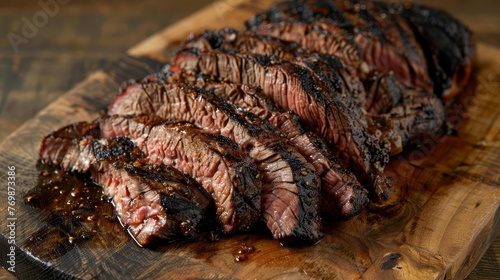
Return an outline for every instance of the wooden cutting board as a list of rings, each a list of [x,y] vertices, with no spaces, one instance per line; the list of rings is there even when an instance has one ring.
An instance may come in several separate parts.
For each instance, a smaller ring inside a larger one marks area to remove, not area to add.
[[[396,198],[401,198],[400,202],[382,208],[373,206],[353,220],[345,222],[326,222],[325,236],[320,243],[314,246],[287,248],[281,246],[264,231],[223,238],[217,242],[199,241],[183,242],[155,249],[142,249],[126,236],[118,225],[113,232],[97,232],[89,240],[75,244],[59,239],[43,239],[35,249],[32,245],[32,237],[56,227],[45,213],[24,204],[23,197],[37,182],[36,160],[41,138],[52,130],[72,122],[94,119],[113,97],[122,81],[132,78],[139,78],[160,69],[161,64],[146,57],[165,61],[170,50],[168,46],[182,39],[190,32],[225,26],[242,27],[243,21],[259,10],[268,7],[271,1],[251,1],[230,0],[219,2],[140,43],[129,51],[131,57],[117,62],[106,69],[96,72],[22,126],[0,145],[0,180],[2,188],[0,195],[0,259],[3,267],[11,267],[6,263],[10,249],[9,240],[15,239],[15,272],[21,278],[101,278],[105,279],[154,278],[177,279],[196,278],[289,279],[436,279],[463,278],[471,271],[500,230],[500,51],[484,45],[478,44],[476,81],[470,83],[459,102],[449,109],[449,122],[460,122],[457,136],[445,136],[395,158],[386,170],[397,182]],[[12,209],[7,209],[9,166],[15,166],[15,204]],[[235,255],[244,243],[256,250],[248,254],[246,261],[236,262]],[[53,258],[39,257],[42,250],[51,251],[55,247],[65,252]],[[7,225],[15,221],[15,232],[11,233]]]

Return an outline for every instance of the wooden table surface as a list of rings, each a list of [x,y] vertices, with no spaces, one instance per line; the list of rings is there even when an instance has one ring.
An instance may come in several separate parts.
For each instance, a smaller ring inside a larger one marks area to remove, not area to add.
[[[125,51],[148,36],[208,4],[214,0],[184,0],[180,6],[178,1],[153,0],[145,1],[120,1],[74,0],[57,7],[57,11],[30,34],[24,37],[23,30],[24,21],[28,20],[32,23],[33,15],[44,10],[36,1],[25,1],[3,0],[0,5],[0,142],[24,122],[32,117],[40,110],[70,89],[74,85],[87,77],[90,73],[123,56]],[[420,0],[423,2],[444,8],[463,21],[475,31],[477,40],[500,48],[500,0]],[[499,236],[467,279],[498,279],[500,272],[500,238]],[[0,280],[13,278],[5,269],[0,268]],[[17,35],[25,39],[18,39],[17,52],[10,41]]]

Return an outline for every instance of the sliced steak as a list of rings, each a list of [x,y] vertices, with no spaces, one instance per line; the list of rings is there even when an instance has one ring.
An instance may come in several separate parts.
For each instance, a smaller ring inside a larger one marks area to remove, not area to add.
[[[399,81],[406,86],[412,85],[429,93],[432,86],[435,94],[447,100],[460,91],[469,79],[474,55],[474,48],[472,32],[446,12],[420,4],[406,3],[388,3],[376,1],[307,0],[305,1],[288,1],[275,4],[268,10],[257,15],[247,23],[247,27],[260,33],[271,35],[292,41],[299,41],[316,51],[338,49],[330,47],[340,44],[326,44],[322,47],[314,39],[316,30],[323,30],[329,38],[334,37],[349,38],[344,34],[353,34],[352,39],[360,51],[361,61],[366,61],[368,65],[393,70]],[[313,28],[313,33],[300,31],[305,28],[302,24],[312,24],[320,27]],[[403,82],[411,78],[406,74],[413,74],[416,78],[411,84]],[[346,30],[342,33],[339,29]]]
[[[360,66],[363,61],[369,69],[380,70],[393,70],[396,77],[403,85],[415,87],[427,91],[432,90],[432,83],[428,74],[425,57],[411,30],[406,21],[397,15],[391,14],[386,5],[376,5],[367,1],[354,1],[310,0],[308,1],[287,1],[275,4],[268,10],[256,16],[251,20],[247,22],[247,27],[260,33],[275,36],[287,40],[298,42],[318,52],[326,51],[326,41],[318,42],[310,39],[321,35],[313,33],[318,32],[331,38],[327,41],[335,41],[333,50],[341,57],[349,50],[357,49],[359,58],[352,61],[354,66]],[[300,24],[314,25],[314,27],[307,27]],[[309,34],[308,29],[314,34]]]
[[[367,183],[376,183],[374,197],[376,201],[384,201],[389,194],[389,187],[382,172],[384,166],[388,160],[388,152],[391,148],[376,139],[366,131],[367,124],[366,119],[347,92],[340,79],[335,79],[336,93],[324,84],[311,70],[292,63],[271,61],[266,57],[241,54],[229,54],[216,51],[210,52],[201,52],[196,49],[187,49],[176,54],[172,67],[174,71],[179,70],[199,72],[206,75],[211,75],[230,82],[260,86],[268,98],[282,111],[292,110],[298,115],[307,127],[328,141],[328,145],[334,145],[337,155],[343,164],[351,166],[362,178]],[[331,75],[337,75],[331,71]]]
[[[90,170],[93,180],[104,189],[103,193],[113,202],[115,211],[121,223],[139,245],[144,246],[157,241],[168,242],[176,240],[182,237],[194,237],[199,230],[210,204],[210,198],[197,183],[183,175],[179,171],[161,165],[151,166],[140,160],[144,156],[129,139],[121,137],[106,139],[96,139],[92,136],[98,136],[98,124],[82,122],[65,127],[45,138],[44,147],[41,152],[43,160],[64,170],[83,173]],[[77,165],[68,166],[71,161]],[[70,161],[69,157],[79,157]],[[65,160],[60,160],[63,153]],[[83,166],[80,162],[87,162]]]
[[[440,134],[445,120],[443,101],[447,102],[465,86],[470,77],[475,49],[472,32],[445,12],[419,4],[356,0],[283,0],[246,22],[247,31],[239,31],[229,28],[192,35],[182,42],[171,61],[161,72],[123,85],[108,110],[108,115],[89,123],[82,122],[69,125],[44,137],[39,153],[43,166],[62,172],[76,172],[90,174],[92,180],[103,188],[103,194],[111,200],[120,222],[139,245],[144,246],[157,241],[165,242],[194,237],[200,229],[210,226],[225,234],[249,231],[260,218],[264,221],[275,239],[286,245],[300,243],[315,244],[322,236],[321,209],[336,218],[348,219],[359,213],[368,203],[368,196],[376,203],[386,203],[391,192],[392,179],[385,176],[384,170],[390,156],[401,152],[405,146],[422,144]]]
[[[101,137],[107,138],[114,137],[129,137],[136,146],[142,150],[152,164],[162,164],[173,167],[195,179],[215,199],[216,211],[216,220],[223,233],[230,233],[249,230],[259,218],[260,195],[260,181],[256,167],[252,160],[246,156],[237,144],[225,137],[218,135],[208,134],[188,124],[177,124],[167,123],[163,119],[151,116],[133,117],[114,116],[100,119]]]
[[[224,135],[233,140],[246,150],[255,162],[262,178],[262,211],[264,220],[275,237],[284,243],[291,243],[297,241],[312,243],[316,242],[321,236],[321,218],[319,212],[319,193],[320,183],[314,169],[299,152],[284,143],[278,136],[274,134],[269,123],[260,119],[252,113],[239,111],[232,105],[219,98],[211,92],[176,84],[158,81],[145,84],[133,84],[123,89],[110,107],[108,113],[120,115],[129,114],[153,114],[176,121],[193,123],[207,131]]]
[[[281,113],[263,94],[261,89],[246,85],[238,85],[215,82],[205,78],[183,75],[174,75],[166,77],[160,73],[158,79],[166,79],[166,82],[172,82],[192,84],[212,92],[217,96],[237,106],[243,110],[247,110],[264,120],[268,120],[289,143],[296,148],[315,169],[321,179],[321,210],[331,216],[338,219],[348,219],[360,213],[368,203],[367,191],[363,188],[353,174],[339,166],[338,161],[321,138],[305,129],[296,115],[290,112]]]
[[[279,112],[269,100],[265,96],[260,89],[245,85],[239,86],[233,86],[233,90],[228,91],[226,86],[221,87],[217,84],[212,83],[204,85],[215,92],[215,94],[226,100],[240,107],[248,110],[263,119],[267,119],[272,125],[276,127],[281,134],[305,157],[308,162],[312,164],[320,176],[322,184],[321,194],[322,210],[328,214],[337,218],[348,219],[360,213],[363,208],[367,205],[368,201],[367,192],[360,184],[353,174],[340,167],[338,161],[328,148],[324,141],[313,133],[306,130],[302,125],[298,116],[290,112],[283,113]]]
[[[344,65],[331,56],[321,56],[310,52],[301,48],[296,44],[271,37],[254,34],[250,32],[239,32],[232,29],[227,28],[217,31],[206,31],[196,36],[192,36],[181,44],[181,47],[187,47],[196,48],[204,52],[216,50],[222,50],[227,52],[242,53],[248,52],[253,54],[274,56],[279,59],[292,61],[300,65],[311,69],[321,80],[334,90],[340,78],[348,90],[355,99],[357,104],[364,107],[370,115],[385,114],[392,110],[394,112],[399,112],[403,109],[395,109],[404,97],[407,91],[411,91],[410,95],[415,96],[414,91],[409,89],[405,89],[398,83],[393,75],[377,73],[371,76],[367,76],[363,85],[354,70]],[[406,128],[401,127],[401,132],[399,126],[390,126],[394,131],[384,130],[393,135],[404,134],[411,138]],[[391,155],[402,151],[402,143],[407,141],[391,141]],[[368,89],[365,94],[364,86]]]

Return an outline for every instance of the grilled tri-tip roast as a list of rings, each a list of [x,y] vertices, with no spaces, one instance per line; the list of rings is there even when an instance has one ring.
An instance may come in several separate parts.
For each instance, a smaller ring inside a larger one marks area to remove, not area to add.
[[[360,213],[370,201],[382,204],[390,197],[392,180],[383,173],[390,156],[439,133],[445,121],[443,102],[449,102],[469,80],[475,50],[471,32],[447,13],[420,4],[351,0],[290,0],[275,4],[247,21],[245,31],[226,28],[193,34],[181,42],[170,63],[159,72],[123,85],[108,110],[108,115],[89,123],[77,123],[63,128],[44,138],[40,152],[41,159],[66,172],[88,173],[112,201],[122,224],[141,246],[157,240],[171,241],[183,237],[193,237],[203,227],[226,234],[248,231],[261,219],[274,237],[284,244],[315,243],[322,237],[322,212],[328,214],[328,219],[348,219]]]

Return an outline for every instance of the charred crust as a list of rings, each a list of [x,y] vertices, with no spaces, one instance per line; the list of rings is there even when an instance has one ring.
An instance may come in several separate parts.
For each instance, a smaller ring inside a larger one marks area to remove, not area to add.
[[[94,139],[92,141],[92,148],[96,157],[98,161],[108,160],[112,160],[125,159],[128,157],[135,156],[132,152],[135,146],[131,140],[127,138],[123,137],[119,137],[113,138],[108,139],[104,145],[101,141]]]

